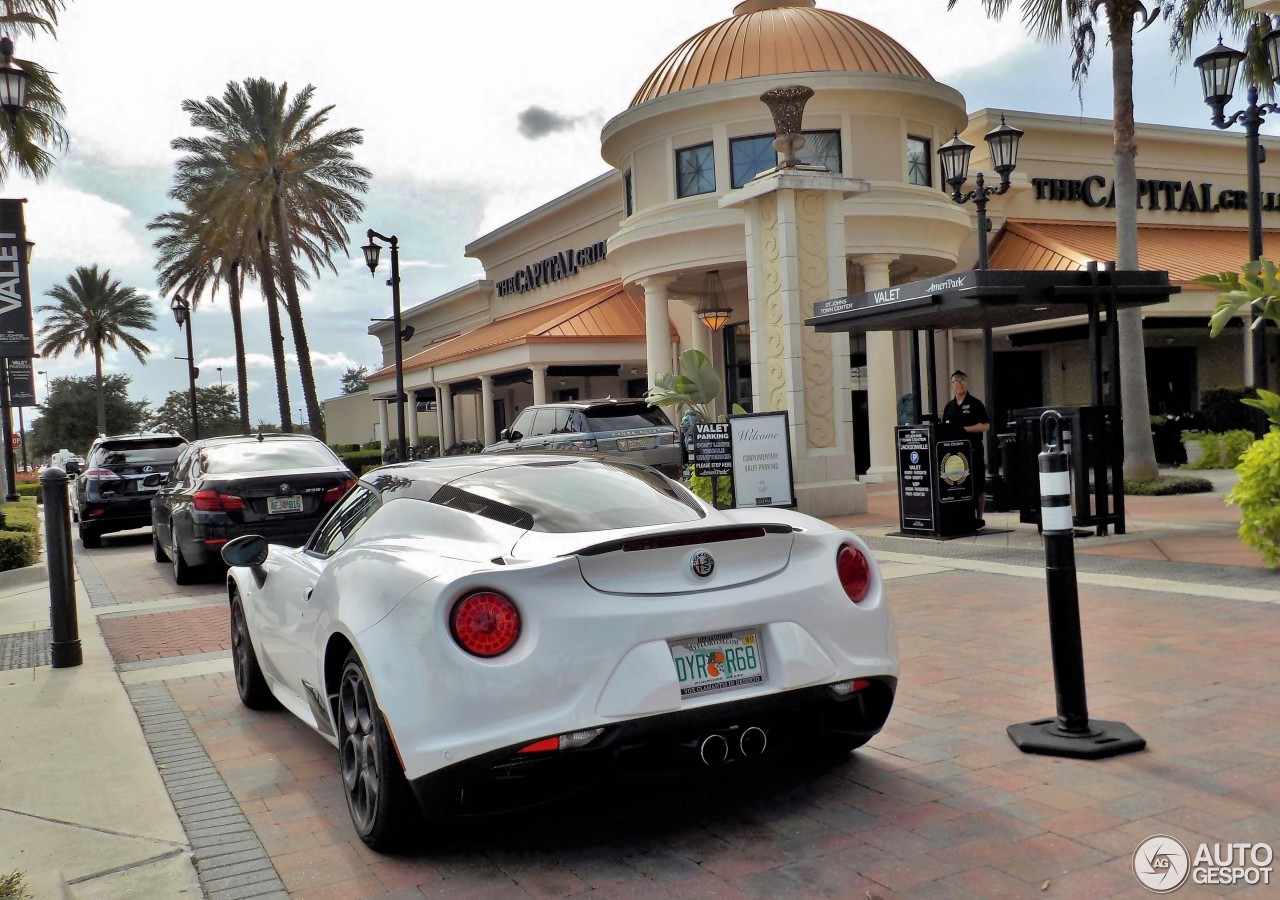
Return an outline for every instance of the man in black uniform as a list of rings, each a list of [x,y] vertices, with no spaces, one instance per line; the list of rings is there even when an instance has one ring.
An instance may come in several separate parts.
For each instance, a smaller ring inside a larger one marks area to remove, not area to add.
[[[958,370],[951,374],[950,383],[954,397],[943,410],[942,420],[945,424],[961,428],[970,435],[973,483],[976,497],[977,528],[985,527],[985,459],[983,449],[984,435],[990,428],[990,418],[982,401],[968,393],[968,376],[962,371]]]

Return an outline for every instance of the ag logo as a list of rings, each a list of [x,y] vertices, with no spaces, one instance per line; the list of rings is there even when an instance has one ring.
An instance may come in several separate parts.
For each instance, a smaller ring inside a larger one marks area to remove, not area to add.
[[[704,550],[699,550],[692,555],[689,562],[691,571],[700,578],[704,578],[708,577],[712,574],[715,565],[714,560],[710,553]]]
[[[956,485],[963,483],[969,475],[969,461],[963,453],[948,453],[941,459],[940,477],[949,484]]]
[[[1144,840],[1135,851],[1133,858],[1133,868],[1135,876],[1143,887],[1155,893],[1169,893],[1180,887],[1188,879],[1190,858],[1185,846],[1175,838],[1165,835],[1155,835]]]

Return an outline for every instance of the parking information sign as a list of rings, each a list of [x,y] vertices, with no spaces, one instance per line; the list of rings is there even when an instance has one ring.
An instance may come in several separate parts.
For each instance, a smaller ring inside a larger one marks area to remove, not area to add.
[[[730,416],[733,455],[734,507],[739,508],[778,507],[795,507],[788,417],[785,411]]]
[[[732,475],[733,461],[730,424],[718,423],[699,423],[695,425],[693,456],[694,475],[709,477],[727,477]]]
[[[934,524],[932,486],[932,470],[929,428],[925,426],[915,427],[899,427],[897,431],[899,460],[900,522],[902,530],[934,531]]]
[[[10,405],[14,407],[29,407],[37,405],[34,389],[34,381],[32,369],[32,363],[30,359],[11,358],[4,361],[8,373],[9,396]]]
[[[22,199],[0,199],[0,357],[31,359],[33,352],[32,315],[26,259],[26,241]]]

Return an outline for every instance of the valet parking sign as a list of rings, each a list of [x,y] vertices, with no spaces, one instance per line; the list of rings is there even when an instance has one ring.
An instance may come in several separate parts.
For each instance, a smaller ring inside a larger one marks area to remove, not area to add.
[[[789,418],[786,411],[777,411],[729,416],[732,451],[732,467],[735,508],[795,507],[790,441]]]
[[[0,199],[0,357],[30,359],[33,353],[32,315],[26,257],[26,239],[23,212],[23,200],[11,199]]]

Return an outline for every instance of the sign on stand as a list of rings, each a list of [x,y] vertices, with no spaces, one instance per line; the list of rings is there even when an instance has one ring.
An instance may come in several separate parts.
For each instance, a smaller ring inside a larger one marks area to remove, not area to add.
[[[794,507],[795,503],[787,411],[776,411],[729,416],[729,424],[731,433],[735,508]]]
[[[714,478],[731,476],[733,472],[733,461],[730,425],[726,422],[700,423],[695,424],[693,455],[693,475]]]
[[[930,441],[930,428],[926,426],[899,427],[897,431],[899,463],[900,523],[903,531],[920,531],[931,532],[935,531],[934,500],[932,493],[932,459]]]

